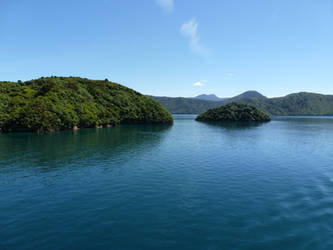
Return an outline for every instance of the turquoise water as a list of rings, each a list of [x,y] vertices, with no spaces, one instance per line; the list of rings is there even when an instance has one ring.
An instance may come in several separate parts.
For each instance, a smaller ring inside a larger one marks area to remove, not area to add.
[[[177,116],[173,126],[123,126],[100,129],[90,129],[41,134],[0,134],[0,249],[333,249],[333,118],[294,117],[276,118],[270,123],[247,126],[212,124],[196,122],[193,116]]]

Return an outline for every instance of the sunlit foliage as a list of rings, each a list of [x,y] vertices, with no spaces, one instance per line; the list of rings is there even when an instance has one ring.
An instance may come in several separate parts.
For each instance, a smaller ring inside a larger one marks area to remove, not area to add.
[[[88,127],[123,124],[154,123],[172,123],[173,119],[170,113],[160,104],[154,100],[124,86],[106,80],[92,80],[76,77],[45,77],[25,82],[0,82],[0,129],[3,131],[53,131],[67,129],[71,129],[75,127],[83,128]]]

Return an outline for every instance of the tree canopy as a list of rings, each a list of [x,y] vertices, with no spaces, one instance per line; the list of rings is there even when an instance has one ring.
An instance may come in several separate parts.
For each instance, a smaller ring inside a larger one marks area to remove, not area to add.
[[[137,124],[141,123],[160,124],[169,124],[173,122],[173,116],[160,104],[154,100],[122,85],[105,80],[90,80],[85,78],[73,77],[43,77],[38,79],[22,82],[0,82],[0,130],[5,132],[12,131],[53,131],[67,129],[71,129],[75,127],[83,128],[90,127],[123,124]]]
[[[265,122],[270,121],[270,117],[266,114],[260,110],[250,105],[246,104],[235,103],[231,103],[217,108],[210,109],[204,113],[199,115],[196,119],[198,121],[225,121],[240,122],[244,121],[249,122]]]

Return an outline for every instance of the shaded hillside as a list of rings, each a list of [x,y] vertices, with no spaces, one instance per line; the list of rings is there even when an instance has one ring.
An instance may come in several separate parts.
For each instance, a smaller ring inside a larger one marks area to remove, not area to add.
[[[284,97],[274,98],[268,98],[255,91],[249,91],[240,95],[218,102],[216,102],[185,98],[173,98],[163,97],[163,101],[158,97],[153,97],[168,109],[172,113],[179,113],[180,109],[184,113],[198,114],[206,111],[211,108],[217,107],[223,105],[233,102],[237,102],[246,104],[250,104],[272,115],[333,115],[333,95],[326,95],[302,92],[288,95]],[[183,99],[181,102],[177,99]]]
[[[172,123],[173,119],[170,113],[160,104],[154,100],[124,86],[104,80],[92,80],[75,77],[49,77],[23,82],[0,82],[0,129],[3,131],[51,131],[69,129],[77,127],[81,128],[99,126],[122,124],[143,123]]]
[[[199,115],[196,119],[198,121],[216,121],[237,122],[265,122],[270,121],[270,117],[266,114],[260,110],[251,105],[245,104],[235,103],[233,102],[220,107],[210,109],[207,111]]]
[[[272,114],[281,115],[333,115],[333,95],[328,95],[316,94],[312,93],[300,92],[301,93],[291,94],[284,97],[277,98],[273,98],[269,99],[266,103],[266,110]]]
[[[203,100],[191,98],[187,98],[179,97],[175,98],[171,97],[163,97],[149,96],[154,99],[164,106],[165,106],[167,110],[174,114],[196,114],[201,113],[206,111],[210,108],[216,107],[220,105],[220,103],[218,102]]]
[[[247,91],[243,93],[234,97],[230,98],[227,99],[228,102],[236,102],[240,100],[246,99],[250,99],[254,98],[259,99],[266,99],[268,98],[256,91]]]
[[[212,101],[221,101],[226,99],[224,98],[220,98],[214,94],[203,94],[196,96],[195,99],[205,100]]]

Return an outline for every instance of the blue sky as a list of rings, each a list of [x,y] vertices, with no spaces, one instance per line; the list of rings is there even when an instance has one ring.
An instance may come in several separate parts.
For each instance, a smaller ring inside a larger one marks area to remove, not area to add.
[[[49,75],[68,76],[78,76],[96,79],[108,79],[125,85],[145,94],[168,96],[193,96],[204,93],[213,93],[222,97],[232,96],[248,90],[257,90],[266,96],[280,96],[295,92],[303,91],[333,94],[333,0],[327,0],[190,0],[15,0],[0,0],[0,80],[27,80]]]

